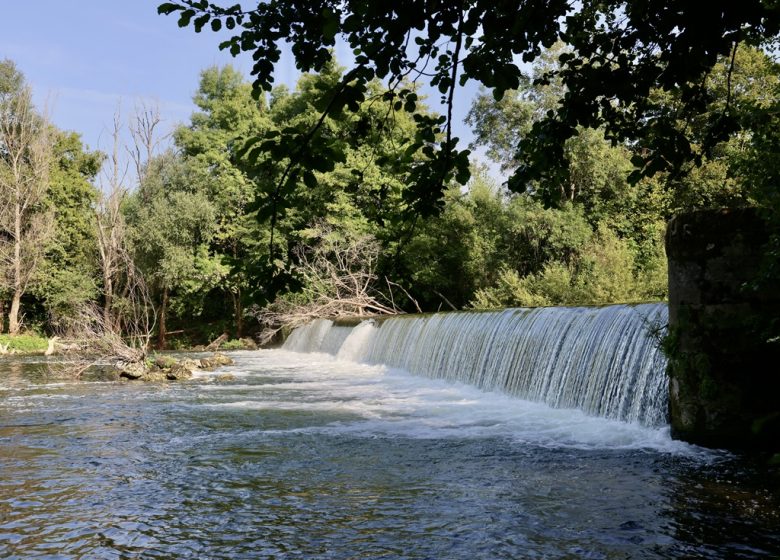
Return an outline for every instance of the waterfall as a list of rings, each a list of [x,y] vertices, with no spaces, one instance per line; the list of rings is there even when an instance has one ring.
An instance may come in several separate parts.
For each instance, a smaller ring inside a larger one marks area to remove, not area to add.
[[[667,306],[663,303],[598,307],[559,307],[478,312],[441,313],[417,316],[398,316],[376,321],[366,321],[355,327],[339,326],[327,320],[319,320],[295,330],[284,344],[284,349],[302,352],[326,352],[339,358],[370,364],[381,364],[406,370],[414,374],[470,384],[478,387],[548,404],[557,408],[579,408],[589,414],[652,426],[664,425],[667,421],[668,386],[665,372],[666,360],[659,348],[657,333],[667,324]]]

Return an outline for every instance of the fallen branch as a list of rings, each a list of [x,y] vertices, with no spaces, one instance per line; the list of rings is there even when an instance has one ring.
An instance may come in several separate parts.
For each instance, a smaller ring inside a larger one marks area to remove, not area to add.
[[[444,295],[437,291],[433,292],[437,295],[449,305],[453,311],[458,311],[457,307],[448,300]]]
[[[299,245],[295,251],[298,261],[297,271],[302,278],[304,287],[301,293],[281,298],[266,308],[255,310],[254,314],[264,328],[259,338],[260,344],[269,344],[282,329],[292,329],[319,318],[336,319],[404,313],[395,304],[391,293],[390,300],[374,287],[378,278],[375,271],[380,249],[379,245],[371,235],[349,237],[342,232],[336,232],[330,224],[320,223],[310,229],[316,233],[316,242],[309,246]]]
[[[218,350],[221,345],[228,340],[228,333],[223,333],[205,347],[205,351],[214,351]]]

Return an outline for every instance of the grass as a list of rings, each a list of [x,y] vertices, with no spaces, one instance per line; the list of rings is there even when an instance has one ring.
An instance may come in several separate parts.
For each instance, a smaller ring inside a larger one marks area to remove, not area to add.
[[[8,345],[8,351],[13,351],[23,353],[44,352],[48,346],[48,339],[34,334],[24,334],[13,336],[5,334],[0,334],[0,345],[4,346]]]
[[[239,339],[231,339],[221,344],[220,349],[223,350],[240,350],[245,348],[245,345],[243,341]]]

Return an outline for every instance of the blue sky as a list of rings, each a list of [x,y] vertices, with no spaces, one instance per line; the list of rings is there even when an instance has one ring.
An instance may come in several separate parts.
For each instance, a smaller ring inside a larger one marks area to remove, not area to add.
[[[194,108],[190,98],[197,87],[199,72],[210,65],[231,63],[248,77],[253,62],[247,53],[234,58],[218,49],[219,42],[227,36],[206,30],[197,35],[191,28],[179,29],[175,17],[156,15],[157,0],[15,0],[3,2],[2,32],[0,36],[0,57],[13,60],[32,86],[39,106],[47,105],[51,119],[61,128],[81,133],[84,142],[92,148],[108,149],[109,145],[108,129],[120,100],[123,114],[128,116],[139,99],[158,103],[167,127],[187,121]],[[459,94],[454,116],[456,133],[464,143],[471,139],[468,128],[462,123],[476,88],[472,84]],[[277,82],[294,86],[298,74],[290,57],[283,57],[277,68]],[[431,93],[429,103],[434,106],[439,94]]]

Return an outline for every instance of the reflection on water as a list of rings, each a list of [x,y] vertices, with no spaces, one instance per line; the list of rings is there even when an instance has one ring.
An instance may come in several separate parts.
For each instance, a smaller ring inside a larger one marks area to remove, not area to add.
[[[664,431],[604,420],[381,368],[339,362],[327,357],[263,351],[237,354],[233,381],[218,385],[209,374],[179,385],[79,382],[50,378],[43,363],[2,362],[0,374],[0,557],[19,558],[608,558],[762,558],[780,555],[778,476],[740,458],[674,443]]]

